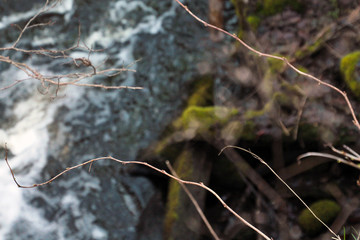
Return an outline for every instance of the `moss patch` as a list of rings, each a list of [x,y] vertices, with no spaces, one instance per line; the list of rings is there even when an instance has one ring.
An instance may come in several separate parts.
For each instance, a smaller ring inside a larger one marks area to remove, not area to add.
[[[304,10],[304,6],[300,1],[292,0],[263,0],[263,5],[261,11],[262,14],[266,16],[269,16],[274,15],[281,12],[287,7],[289,7],[294,10],[298,12],[302,12]]]
[[[310,208],[322,221],[328,225],[331,224],[341,210],[340,206],[334,201],[330,200],[321,200],[311,204]],[[308,209],[304,209],[299,216],[298,220],[299,224],[304,231],[310,236],[314,236],[318,234],[324,230],[324,226],[312,215]]]
[[[314,42],[306,46],[306,48],[302,48],[298,50],[295,52],[295,56],[297,59],[301,59],[311,55],[312,54],[318,51],[323,46],[325,42],[324,39],[320,38],[321,39],[318,39]]]
[[[217,126],[221,127],[225,125],[229,121],[232,116],[238,114],[238,109],[232,109],[224,107],[213,106],[205,107],[194,106],[190,106],[186,108],[182,115],[179,119],[175,121],[174,125],[176,129],[186,130],[188,135],[193,135],[189,138],[192,138],[199,134],[202,135],[207,135],[212,134],[211,128]]]
[[[261,18],[255,15],[251,15],[247,17],[246,20],[250,27],[253,31],[256,31],[261,22]]]
[[[234,143],[239,139],[247,141],[253,141],[256,137],[255,123],[251,120],[248,120],[244,122],[243,121],[233,120],[235,121],[230,121],[226,126],[221,129],[221,138],[225,140],[229,143],[233,142]]]
[[[356,97],[360,98],[360,76],[358,72],[360,69],[360,51],[356,51],[347,55],[341,59],[340,68],[341,73],[346,83],[352,92]]]
[[[171,180],[169,185],[169,189],[167,201],[166,211],[164,223],[164,235],[168,240],[171,235],[172,229],[176,221],[180,218],[181,212],[181,192],[182,190],[180,185],[176,180]],[[185,149],[178,157],[176,160],[176,164],[174,167],[175,172],[177,173],[180,178],[185,180],[191,178],[192,174],[193,174],[193,170],[192,165],[193,167],[191,152]]]
[[[191,87],[191,89],[195,89],[188,99],[187,104],[189,106],[209,106],[213,105],[213,80],[210,76],[206,75],[207,76],[203,76],[200,78],[195,80],[194,84]]]
[[[268,63],[269,65],[269,69],[271,73],[276,74],[282,72],[286,65],[284,61],[282,60],[277,59],[273,58],[267,58]],[[281,55],[276,54],[272,54],[274,55],[279,56]]]
[[[271,111],[271,110],[273,106],[273,102],[271,101],[267,102],[263,108],[264,109],[258,110],[250,110],[246,111],[244,115],[246,119],[251,119],[262,116]]]

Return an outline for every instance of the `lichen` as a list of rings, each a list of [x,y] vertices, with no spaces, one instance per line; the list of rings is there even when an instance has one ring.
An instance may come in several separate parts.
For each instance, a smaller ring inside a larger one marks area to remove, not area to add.
[[[356,97],[360,98],[360,74],[358,73],[360,69],[360,51],[355,51],[345,56],[341,59],[340,66],[340,70],[343,77],[346,83],[352,92]]]
[[[320,200],[310,205],[310,208],[324,223],[329,224],[333,221],[340,211],[341,209],[339,205],[335,201],[329,200]],[[308,209],[304,209],[299,216],[298,221],[301,228],[310,236],[314,236],[320,233],[324,228],[324,226],[312,215]]]

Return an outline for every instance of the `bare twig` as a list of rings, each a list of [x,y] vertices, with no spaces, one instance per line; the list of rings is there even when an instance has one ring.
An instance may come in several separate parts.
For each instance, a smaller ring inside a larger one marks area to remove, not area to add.
[[[347,159],[354,161],[360,161],[360,157],[358,153],[357,153],[349,147],[345,145],[343,146],[348,152],[347,152],[343,150],[339,150],[331,144],[326,145],[329,146],[333,152],[337,153],[344,156]]]
[[[49,10],[50,9],[55,7],[61,0],[55,0],[53,4],[49,6],[50,0],[46,0],[46,1],[43,7],[29,20],[21,31],[18,37],[14,43],[13,42],[12,48],[15,48],[18,43],[22,37],[24,33],[27,29],[29,29],[31,23],[41,14]]]
[[[195,182],[183,180],[169,173],[164,170],[159,169],[148,163],[139,161],[126,161],[120,160],[110,156],[106,157],[101,157],[92,159],[77,165],[70,167],[68,167],[64,170],[48,180],[44,182],[27,186],[19,184],[16,179],[15,176],[6,156],[5,160],[9,168],[15,182],[19,188],[33,188],[49,184],[56,179],[68,172],[75,169],[95,162],[101,160],[111,160],[120,163],[124,165],[131,164],[143,165],[154,170],[171,178],[180,183],[197,186],[202,188],[206,190],[215,196],[221,204],[237,218],[246,225],[255,231],[265,239],[268,240],[273,240],[269,237],[260,230],[248,222],[238,214],[224,202],[220,196],[213,190],[205,185],[204,183],[200,182]]]
[[[184,184],[180,182],[178,182],[181,186],[190,199],[191,201],[194,205],[196,209],[206,226],[209,230],[211,234],[216,240],[220,240],[216,233],[210,224],[202,210],[198,203],[192,194]],[[180,178],[179,177],[171,165],[169,161],[166,161],[166,164],[170,171],[172,175],[178,178]]]
[[[7,143],[5,143],[5,159],[6,163],[10,170],[12,177],[14,181],[18,187],[22,187],[21,186],[17,181],[14,174],[13,170],[12,170],[8,161],[8,154]]]
[[[198,21],[202,23],[205,27],[209,27],[225,34],[233,38],[239,42],[246,48],[252,52],[256,53],[258,56],[263,57],[271,58],[281,60],[284,62],[297,73],[313,80],[317,82],[318,84],[326,86],[332,89],[342,95],[347,104],[348,107],[351,113],[353,121],[353,123],[358,129],[360,132],[360,125],[353,108],[351,103],[348,98],[346,92],[341,90],[333,85],[329,83],[323,81],[318,78],[313,76],[298,69],[292,64],[290,62],[287,58],[274,55],[261,52],[252,47],[239,38],[236,34],[232,34],[225,30],[208,23],[200,18],[191,11],[190,11],[188,7],[179,1],[181,0],[174,0],[194,18]]]
[[[114,77],[125,71],[135,72],[135,70],[124,68],[100,69],[91,62],[90,57],[91,53],[103,51],[103,49],[95,50],[89,47],[83,42],[81,42],[81,26],[79,23],[78,36],[75,45],[66,49],[61,49],[57,50],[51,49],[23,49],[18,47],[18,44],[21,40],[26,30],[37,27],[54,25],[52,21],[49,21],[45,23],[32,24],[37,17],[43,13],[53,8],[62,1],[58,0],[53,1],[47,0],[41,9],[29,20],[27,22],[23,28],[17,25],[14,25],[21,31],[13,44],[9,47],[0,48],[0,52],[9,51],[13,51],[26,54],[43,56],[52,59],[62,59],[69,60],[76,67],[81,69],[73,73],[58,75],[46,76],[36,69],[24,63],[15,61],[9,56],[0,55],[0,62],[7,63],[17,68],[26,74],[31,79],[39,80],[46,93],[48,92],[48,88],[52,85],[56,87],[56,92],[58,92],[59,88],[63,86],[70,85],[99,88],[108,89],[129,89],[136,90],[143,89],[142,87],[120,86],[108,86],[101,84],[79,83],[79,81],[97,76]],[[75,58],[71,56],[71,52],[81,49],[88,52],[88,58]],[[14,86],[15,85],[22,82],[22,80],[14,80],[14,83],[10,84],[7,86],[0,88],[0,90],[4,90]],[[93,68],[91,73],[85,69],[89,67]],[[48,82],[48,86],[44,85]]]
[[[220,151],[219,155],[220,154],[226,149],[229,148],[235,148],[241,150],[250,154],[256,159],[258,160],[268,168],[284,185],[298,198],[301,202],[310,212],[313,216],[333,234],[333,239],[341,240],[339,236],[329,227],[318,217],[316,215],[301,198],[275,171],[261,158],[259,156],[248,150],[237,146],[232,146],[228,145],[230,146],[226,146]]]
[[[299,161],[304,158],[312,156],[323,157],[335,160],[340,163],[342,163],[350,166],[360,170],[360,166],[352,162],[339,157],[335,156],[331,154],[315,152],[306,152],[308,153],[301,154],[301,155],[297,157],[298,162]]]

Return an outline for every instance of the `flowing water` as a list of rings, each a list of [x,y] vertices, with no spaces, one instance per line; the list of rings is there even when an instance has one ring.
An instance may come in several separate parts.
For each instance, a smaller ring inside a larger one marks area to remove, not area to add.
[[[194,62],[201,56],[197,39],[205,30],[180,10],[173,1],[129,0],[83,1],[63,0],[61,4],[39,18],[40,22],[55,21],[53,26],[30,30],[24,34],[19,46],[28,49],[68,47],[76,41],[79,22],[81,26],[81,39],[89,47],[106,50],[92,53],[90,59],[94,65],[102,64],[106,67],[129,66],[138,73],[125,72],[119,76],[108,79],[100,78],[83,80],[84,83],[103,83],[110,85],[143,86],[144,90],[108,90],[70,86],[60,88],[54,99],[54,90],[46,93],[37,80],[26,80],[10,88],[0,91],[0,145],[7,143],[9,151],[9,161],[20,184],[31,185],[48,179],[67,167],[78,164],[92,158],[111,155],[124,160],[137,159],[139,151],[153,142],[178,111],[184,97],[184,84],[197,74]],[[104,161],[94,164],[90,173],[87,168],[74,171],[44,187],[32,189],[17,188],[5,163],[0,161],[0,239],[138,239],[136,227],[144,209],[157,190],[147,178],[132,176],[119,164]],[[0,5],[0,46],[9,46],[19,33],[13,24],[23,25],[42,5],[43,1],[2,1]],[[60,59],[48,59],[38,56],[30,56],[12,52],[0,53],[23,62],[45,74],[60,74],[69,70],[69,63]],[[0,63],[0,89],[18,80],[27,79],[26,75],[14,67]],[[87,57],[88,53],[81,48],[70,53],[74,57]],[[200,8],[207,5],[201,1]]]

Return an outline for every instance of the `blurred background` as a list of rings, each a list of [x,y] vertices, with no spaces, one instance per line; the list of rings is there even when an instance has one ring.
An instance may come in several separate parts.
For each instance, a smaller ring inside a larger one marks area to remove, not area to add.
[[[0,61],[0,155],[5,159],[5,142],[8,149],[8,159],[20,184],[29,185],[46,181],[66,168],[97,157],[112,156],[122,160],[141,160],[166,170],[165,160],[169,160],[180,177],[186,180],[201,181],[215,190],[229,206],[252,224],[274,239],[329,239],[333,236],[304,210],[304,206],[275,177],[265,166],[244,152],[229,148],[218,157],[219,152],[225,145],[234,145],[249,149],[265,160],[314,210],[337,233],[349,239],[357,236],[360,220],[358,185],[359,170],[327,158],[311,157],[297,161],[298,155],[311,151],[336,155],[325,143],[342,149],[343,143],[359,153],[359,130],[354,126],[349,108],[340,94],[298,74],[281,61],[259,57],[231,38],[206,27],[194,19],[174,1],[130,0],[62,0],[59,4],[37,17],[33,24],[49,22],[53,24],[30,28],[23,35],[17,46],[29,50],[69,48],[77,44],[81,25],[81,47],[67,52],[72,58],[88,58],[97,69],[120,68],[134,69],[112,77],[93,76],[80,82],[116,86],[139,86],[142,90],[125,89],[115,90],[74,86],[45,86],[10,64]],[[91,168],[85,167],[71,171],[50,184],[38,188],[22,189],[17,187],[5,162],[0,161],[0,239],[213,239],[189,199],[178,184],[144,166],[125,165],[106,160],[94,163]],[[359,114],[360,80],[360,9],[358,0],[300,1],[278,0],[199,0],[184,2],[197,16],[236,35],[259,51],[286,57],[299,69],[346,91],[355,111]],[[263,239],[232,215],[213,196],[201,189],[189,186],[220,239]],[[10,47],[19,36],[20,30],[44,5],[44,1],[0,1],[0,48]],[[70,60],[1,49],[1,55],[35,68],[43,75],[69,74],[76,71],[91,72],[92,68],[78,67]]]

